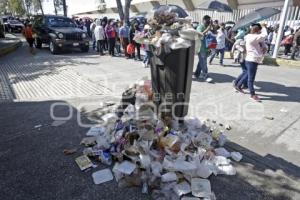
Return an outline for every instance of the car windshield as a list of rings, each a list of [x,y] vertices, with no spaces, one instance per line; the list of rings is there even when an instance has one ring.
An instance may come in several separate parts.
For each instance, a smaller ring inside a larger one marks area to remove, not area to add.
[[[49,26],[54,27],[76,27],[75,23],[70,19],[68,18],[61,18],[56,17],[52,18],[48,18],[48,22]]]

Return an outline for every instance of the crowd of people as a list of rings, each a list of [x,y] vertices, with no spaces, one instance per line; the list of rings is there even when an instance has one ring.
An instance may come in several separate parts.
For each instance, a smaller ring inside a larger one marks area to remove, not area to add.
[[[259,97],[255,94],[254,83],[258,66],[263,60],[266,54],[272,55],[274,51],[275,43],[278,36],[278,26],[269,27],[264,23],[261,24],[255,23],[248,27],[239,29],[236,31],[231,31],[231,27],[223,23],[219,23],[218,20],[212,20],[211,17],[206,15],[203,19],[202,23],[192,23],[191,26],[195,28],[199,36],[196,47],[196,52],[198,56],[198,62],[196,70],[194,73],[194,78],[203,80],[209,83],[213,81],[208,72],[208,63],[211,64],[215,57],[219,55],[219,64],[224,67],[224,57],[225,51],[231,52],[235,63],[240,65],[242,70],[241,74],[237,77],[233,84],[236,91],[245,94],[244,89],[248,89],[253,100],[260,101]],[[125,58],[132,59],[143,62],[143,67],[149,67],[150,59],[152,55],[148,45],[141,45],[134,40],[135,34],[148,34],[150,27],[147,23],[146,19],[140,20],[133,20],[130,22],[126,22],[105,18],[92,20],[90,19],[76,19],[75,21],[79,27],[86,31],[92,40],[92,49],[102,55],[109,54],[111,57],[124,55]],[[290,55],[290,59],[294,59],[297,53],[299,57],[300,35],[300,27],[296,31],[286,25],[280,45],[284,46],[284,55]],[[32,50],[32,30],[31,25],[25,28],[24,34]],[[142,61],[141,51],[142,47],[145,52]]]

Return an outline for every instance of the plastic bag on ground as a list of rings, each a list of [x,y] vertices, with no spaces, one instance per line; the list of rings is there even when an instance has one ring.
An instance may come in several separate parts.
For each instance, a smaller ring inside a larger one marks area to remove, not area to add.
[[[157,161],[155,161],[151,163],[151,166],[152,174],[157,177],[161,177],[162,167],[161,163]]]
[[[119,171],[118,170],[119,163],[117,162],[116,162],[112,170],[114,174],[116,180],[118,183],[120,179],[121,180],[124,176],[124,174],[123,174]]]
[[[177,176],[175,172],[169,172],[167,173],[162,175],[161,178],[162,182],[168,182],[177,181],[178,177],[177,179]]]
[[[191,186],[192,194],[193,196],[205,198],[206,197],[210,197],[211,193],[211,188],[210,181],[206,179],[194,178],[191,181]]]
[[[230,155],[230,151],[229,153],[225,148],[221,147],[222,148],[217,148],[214,150],[217,156],[222,156],[227,158],[230,157],[231,153]]]
[[[191,192],[191,188],[189,183],[185,181],[180,183],[176,185],[175,185],[173,189],[174,191],[179,197],[183,195],[187,194]]]
[[[100,170],[96,172],[95,172],[92,174],[93,180],[95,184],[99,184],[113,180],[113,176],[110,169],[103,169],[105,170]]]
[[[114,113],[108,113],[104,115],[100,118],[106,123],[115,122],[118,118],[116,114]]]
[[[237,172],[235,168],[231,165],[220,165],[222,166],[217,166],[218,172],[217,172],[218,174],[229,175],[236,175]]]
[[[241,153],[237,152],[231,152],[231,158],[236,161],[239,162],[242,158],[243,157]]]

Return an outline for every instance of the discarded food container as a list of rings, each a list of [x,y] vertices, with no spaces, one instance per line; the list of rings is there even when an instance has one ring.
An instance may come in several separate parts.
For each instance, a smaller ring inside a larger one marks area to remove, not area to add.
[[[102,169],[104,170],[100,170],[96,172],[95,172],[92,174],[93,180],[95,184],[99,184],[113,180],[113,176],[110,169]]]
[[[82,171],[83,171],[93,166],[93,164],[89,158],[85,155],[83,155],[81,156],[76,158],[75,161],[81,170]]]
[[[198,197],[207,198],[205,197],[210,197],[211,193],[211,188],[210,181],[206,179],[194,178],[191,181],[191,185],[192,195]]]
[[[123,161],[122,163],[117,166],[116,170],[117,170],[122,173],[129,175],[135,170],[136,166],[137,165],[128,161]]]

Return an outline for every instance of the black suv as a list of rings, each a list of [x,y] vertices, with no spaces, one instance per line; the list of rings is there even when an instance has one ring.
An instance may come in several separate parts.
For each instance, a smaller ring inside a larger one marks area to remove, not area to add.
[[[35,44],[36,48],[41,48],[43,43],[49,44],[49,47],[52,54],[58,54],[61,50],[65,49],[76,48],[80,48],[82,52],[88,52],[89,48],[89,40],[87,34],[82,29],[78,28],[76,24],[69,18],[61,16],[49,15],[38,15],[34,17],[33,26],[33,30],[36,35],[35,40]]]

